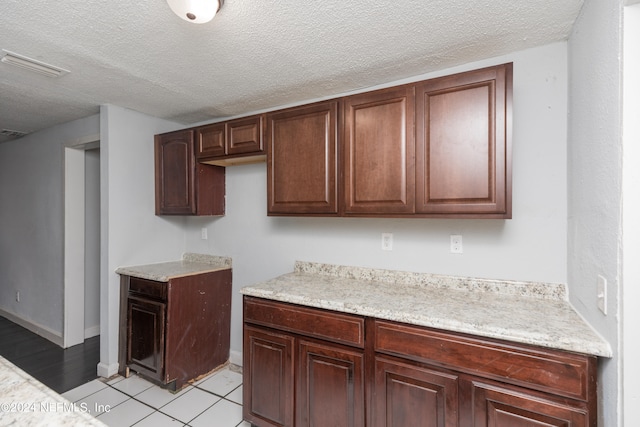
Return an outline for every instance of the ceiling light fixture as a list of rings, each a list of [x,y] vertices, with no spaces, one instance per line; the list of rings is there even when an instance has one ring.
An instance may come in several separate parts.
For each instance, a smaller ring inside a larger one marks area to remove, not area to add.
[[[1,57],[0,61],[4,63],[19,67],[25,69],[50,77],[59,77],[70,72],[70,71],[21,55],[3,49],[0,53]]]
[[[211,21],[222,6],[225,0],[167,0],[167,2],[173,12],[181,18],[189,22],[201,24]]]

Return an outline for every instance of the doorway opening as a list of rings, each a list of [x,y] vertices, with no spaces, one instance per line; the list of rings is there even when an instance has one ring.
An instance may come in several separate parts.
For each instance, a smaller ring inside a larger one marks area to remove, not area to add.
[[[99,135],[85,138],[85,139],[65,148],[65,169],[64,260],[64,294],[63,347],[66,348],[83,343],[85,339],[98,335],[100,331],[100,161]]]

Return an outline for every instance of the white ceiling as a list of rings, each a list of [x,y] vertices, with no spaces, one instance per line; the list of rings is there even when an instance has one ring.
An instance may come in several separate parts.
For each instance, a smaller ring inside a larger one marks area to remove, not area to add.
[[[35,0],[1,0],[0,5],[0,48],[30,57],[72,71],[66,75],[54,79],[20,69],[0,62],[0,128],[29,132],[97,113],[101,104],[114,104],[154,116],[188,124],[251,112],[369,87],[473,61],[566,39],[584,0],[278,0],[227,0],[214,20],[206,24],[191,24],[174,15],[164,0],[73,0],[57,1]],[[9,139],[0,135],[0,142]]]

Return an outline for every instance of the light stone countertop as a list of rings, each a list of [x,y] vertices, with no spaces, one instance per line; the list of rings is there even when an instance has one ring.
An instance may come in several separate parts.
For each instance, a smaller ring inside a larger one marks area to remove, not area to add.
[[[14,425],[24,427],[47,426],[85,426],[106,427],[106,425],[89,414],[89,409],[80,405],[75,405],[0,356],[0,426]]]
[[[185,253],[182,260],[142,265],[137,266],[119,267],[115,272],[119,274],[161,282],[167,282],[173,278],[180,277],[232,268],[232,260],[228,257],[189,253]]]
[[[322,264],[297,261],[293,272],[268,281],[245,287],[240,291],[244,295],[326,309],[452,331],[586,354],[605,357],[612,357],[611,346],[590,327],[568,302],[565,286],[560,284],[490,280]]]

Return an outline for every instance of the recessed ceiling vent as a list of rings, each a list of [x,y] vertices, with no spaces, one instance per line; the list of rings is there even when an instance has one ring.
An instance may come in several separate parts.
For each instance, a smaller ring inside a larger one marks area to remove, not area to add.
[[[70,71],[18,54],[3,49],[0,53],[0,62],[26,69],[45,76],[54,78],[55,77],[59,77],[70,72]]]
[[[19,138],[24,136],[28,134],[28,132],[16,131],[18,130],[1,129],[0,131],[0,135],[5,136],[7,136],[13,138]]]

